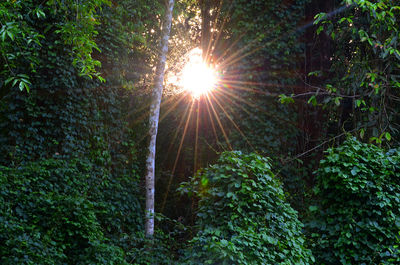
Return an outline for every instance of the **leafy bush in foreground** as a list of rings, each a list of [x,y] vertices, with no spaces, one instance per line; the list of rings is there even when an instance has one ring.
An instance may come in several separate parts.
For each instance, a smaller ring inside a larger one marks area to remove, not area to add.
[[[321,198],[319,207],[314,206],[309,208],[315,213],[315,220],[309,224],[309,228],[315,241],[313,253],[316,257],[318,264],[399,264],[399,251],[395,247],[400,229],[400,152],[393,150],[387,152],[375,146],[361,143],[351,138],[338,148],[328,150],[326,158],[321,161],[320,168],[317,173],[317,196]]]
[[[187,250],[184,263],[191,264],[311,264],[313,259],[310,251],[303,246],[304,240],[301,230],[302,224],[298,221],[296,213],[285,200],[284,193],[279,182],[272,172],[268,160],[255,154],[244,155],[239,152],[226,152],[221,155],[218,163],[206,169],[195,177],[187,187],[192,188],[187,192],[194,193],[199,199],[199,205],[196,224],[198,231]]]
[[[106,212],[106,205],[104,201],[99,202],[91,200],[91,196],[106,180],[97,175],[97,184],[90,176],[92,168],[83,162],[50,159],[31,163],[15,168],[0,167],[0,264],[125,264],[123,252],[121,248],[110,243],[103,234],[103,230],[97,216]]]

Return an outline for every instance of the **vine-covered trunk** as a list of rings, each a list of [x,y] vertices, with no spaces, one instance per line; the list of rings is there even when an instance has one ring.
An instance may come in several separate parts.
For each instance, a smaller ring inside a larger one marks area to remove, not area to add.
[[[148,149],[148,156],[146,162],[146,186],[145,229],[146,236],[152,237],[154,233],[154,212],[155,190],[155,165],[156,143],[161,99],[162,97],[164,75],[167,52],[168,52],[168,42],[170,34],[173,7],[174,5],[174,0],[169,0],[166,9],[162,32],[161,47],[161,54],[156,69],[156,73],[154,83],[154,90],[150,109],[149,124],[150,141]]]

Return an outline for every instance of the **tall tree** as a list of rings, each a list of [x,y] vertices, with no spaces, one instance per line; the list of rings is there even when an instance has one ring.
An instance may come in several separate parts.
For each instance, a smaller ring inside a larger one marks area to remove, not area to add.
[[[201,20],[201,48],[203,52],[203,59],[207,61],[211,58],[213,47],[213,38],[212,29],[215,25],[219,8],[221,4],[221,0],[200,0]]]
[[[201,48],[203,52],[203,59],[206,59],[207,54],[209,51],[210,42],[211,34],[211,18],[210,13],[211,1],[207,0],[203,0],[200,2],[201,8],[201,20],[202,18],[201,25]]]
[[[146,162],[146,201],[145,214],[146,218],[145,227],[146,236],[152,237],[154,233],[154,212],[155,190],[155,164],[156,144],[156,140],[158,128],[160,105],[162,96],[164,76],[166,59],[168,51],[168,44],[170,33],[172,18],[172,13],[174,4],[174,0],[168,0],[162,31],[161,46],[161,52],[156,69],[156,73],[154,83],[154,90],[150,109],[149,126],[150,142],[148,148],[148,154]]]

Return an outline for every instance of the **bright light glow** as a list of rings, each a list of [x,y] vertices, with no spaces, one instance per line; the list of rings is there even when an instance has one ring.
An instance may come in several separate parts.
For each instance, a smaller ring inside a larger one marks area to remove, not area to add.
[[[209,66],[204,62],[202,58],[202,54],[200,49],[196,48],[190,52],[187,62],[182,70],[179,85],[185,90],[191,93],[194,98],[198,98],[202,95],[206,94],[216,87],[217,79],[216,70]]]

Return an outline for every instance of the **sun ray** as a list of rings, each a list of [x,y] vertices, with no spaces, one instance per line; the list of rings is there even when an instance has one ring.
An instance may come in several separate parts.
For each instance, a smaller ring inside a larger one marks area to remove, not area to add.
[[[174,145],[180,130],[181,129],[187,115],[189,115],[189,112],[191,105],[187,105],[185,110],[180,120],[176,130],[172,139],[170,142],[169,146],[166,153],[165,159],[162,164],[164,164],[166,159],[168,158],[168,154],[169,154],[173,146]],[[193,105],[193,102],[192,103]]]
[[[231,48],[239,42],[247,33],[248,32],[242,32],[237,39],[233,41],[232,45],[230,45],[230,48],[226,49],[222,56],[217,60],[217,64],[220,64],[225,66],[228,65],[224,62],[228,62],[232,60],[237,56],[244,52],[252,45],[258,41],[257,39],[252,40],[241,48],[239,49],[235,49],[237,50],[226,58],[223,57],[228,53],[228,51],[232,50]],[[223,64],[219,62],[222,60],[224,60]],[[262,48],[264,48],[261,45],[260,50]],[[260,49],[256,49],[258,50],[254,51],[255,52]],[[282,24],[283,22],[279,23]],[[252,53],[248,54],[251,55],[251,54]]]
[[[248,139],[244,134],[240,128],[234,121],[231,116],[225,109],[219,101],[216,95],[213,95],[213,98],[214,100],[220,108],[225,114],[231,122],[235,128],[245,140],[250,147],[256,152],[256,150],[252,144],[250,143]]]
[[[213,38],[215,34],[214,31],[211,31],[211,35],[208,41],[207,48],[205,52],[204,59],[205,59],[205,63],[208,64],[209,62],[213,41]],[[223,1],[221,1],[220,6],[218,9],[217,14],[213,22],[215,24],[219,17]],[[212,24],[211,27],[210,29],[212,29]]]
[[[254,92],[252,93],[260,94],[268,96],[276,97],[280,95],[277,93],[270,93],[272,92],[262,90],[258,88],[254,88],[247,86],[243,86],[239,84],[229,83],[231,82],[226,82],[226,79],[224,82],[225,85],[229,85],[231,87],[229,88],[237,89],[249,92]]]
[[[125,115],[125,118],[129,118],[130,116],[137,115],[137,114],[142,112],[147,109],[148,110],[150,107],[151,103],[149,102],[140,108],[136,110],[133,110],[129,112]],[[149,112],[147,111],[141,115],[134,121],[134,124],[136,124],[142,121],[146,118],[147,118]],[[175,97],[171,97],[164,100],[162,101],[160,105],[160,108],[169,103],[175,100]]]
[[[167,115],[168,117],[168,115],[172,110],[176,109],[176,108],[179,104],[185,97],[185,95],[181,95],[179,99],[176,101],[174,103],[170,108],[166,110],[160,118],[159,122],[161,122]]]
[[[263,120],[259,117],[253,113],[252,113],[241,104],[238,103],[233,100],[232,101],[232,96],[229,96],[225,94],[222,93],[218,94],[230,103],[230,104],[235,106],[244,111],[245,113],[254,118],[261,124],[268,126],[268,124]],[[273,118],[278,119],[280,118],[275,116],[276,115],[271,115],[271,114],[267,112],[263,112],[267,115]],[[291,121],[282,120],[293,125],[296,126],[296,124]],[[232,113],[234,113],[233,108],[230,109],[232,109]],[[279,119],[281,120],[283,119]]]
[[[241,60],[255,53],[263,48],[263,46],[258,46],[260,47],[254,48],[254,49],[235,58],[236,57],[232,57],[228,60],[225,60],[222,64],[221,62],[221,67],[225,67],[225,68],[236,63]],[[239,50],[241,51],[245,51],[245,49],[243,48]]]
[[[251,107],[254,109],[256,109],[261,112],[272,117],[276,117],[275,116],[271,114],[267,111],[266,110],[261,108],[255,104],[252,103],[247,100],[242,98],[231,92],[224,90],[219,90],[218,92],[225,94],[226,96],[236,100],[242,102]]]
[[[254,116],[256,119],[264,124],[264,122],[256,115],[255,115],[245,108],[242,104],[239,104],[231,99],[233,98],[229,96],[224,93],[220,93],[220,96],[225,98],[224,99],[226,100],[231,104],[236,106],[243,110],[244,112],[250,116]],[[220,92],[222,92],[221,90]]]
[[[200,101],[197,101],[197,107],[196,111],[197,111],[196,123],[195,140],[194,160],[194,168],[193,172],[196,172],[197,168],[198,150],[198,144],[199,128],[199,124],[200,106]]]
[[[240,108],[249,115],[253,115],[253,113],[252,113],[241,105],[236,102],[232,100],[232,98],[223,93],[221,93],[218,95],[222,97],[229,102],[229,104],[235,105],[236,106]]]
[[[221,64],[221,62],[229,51],[231,51],[235,46],[246,34],[245,32],[243,33],[227,47],[225,48],[223,53],[216,59],[215,64]]]
[[[139,123],[140,122],[145,120],[148,116],[149,115],[147,111],[146,113],[142,114],[139,118],[134,121],[132,126]],[[136,145],[140,144],[147,136],[148,138],[148,134],[145,134],[140,137],[140,138],[136,140]],[[161,106],[166,104],[171,101],[172,101],[172,98],[168,100],[161,103]],[[160,118],[159,123],[163,120],[161,119]],[[166,115],[163,115],[165,116],[161,118],[165,118]],[[175,104],[174,107],[175,108],[176,108]],[[181,98],[180,100],[182,100]]]
[[[218,90],[218,92],[223,93],[228,97],[232,99],[232,98],[244,103],[249,106],[256,109],[261,112],[268,116],[281,121],[285,121],[287,123],[297,126],[297,124],[292,121],[288,120],[283,117],[279,117],[264,109],[263,109],[256,105],[238,96],[231,92],[224,90],[220,89],[222,90]],[[239,104],[236,105],[240,106]]]
[[[215,40],[213,40],[214,38],[215,33],[213,32],[212,36],[210,40],[212,40],[214,41],[214,47],[215,47],[219,40],[221,36],[226,23],[227,22],[229,17],[230,17],[229,14],[230,13],[233,6],[233,3],[231,2],[228,10],[228,14],[223,20],[221,27],[217,30],[215,32],[217,32],[217,36],[216,36]],[[217,26],[217,22],[221,13],[222,7],[224,1],[222,0],[219,7],[218,14],[214,20],[215,26]]]
[[[216,93],[218,92],[223,93],[230,97],[235,99],[248,105],[251,107],[256,108],[259,110],[263,110],[256,105],[241,97],[240,97],[231,91],[229,91],[225,89],[220,89],[215,91]]]
[[[217,143],[219,143],[219,139],[216,129],[213,118],[211,114],[209,103],[206,99],[205,103],[206,101],[207,112],[209,116],[213,131],[214,134],[217,141]]]
[[[230,77],[235,78],[237,78],[237,75],[234,75],[224,74],[223,78],[221,78],[221,83],[225,84],[234,85],[244,85],[260,87],[282,87],[284,86],[286,88],[302,88],[305,86],[299,85],[291,85],[285,84],[285,85],[273,83],[259,82],[251,81],[247,81],[232,79],[230,79]]]
[[[234,60],[235,62],[239,61],[234,59],[236,58],[234,57],[238,56],[238,58],[242,59],[254,53],[263,48],[267,45],[272,44],[275,39],[267,43],[263,46],[261,45],[257,48],[250,51],[246,53],[245,54],[244,52],[248,49],[254,44],[259,41],[257,39],[253,39],[248,43],[241,48],[237,50],[226,58],[221,57],[219,58],[224,60],[221,64],[219,59],[217,63],[225,67],[232,64],[233,63],[230,62]],[[236,43],[235,44],[241,40],[247,33],[248,32],[244,32],[232,43]],[[232,50],[230,49],[226,49],[226,52]],[[240,56],[239,56],[242,52],[244,54]],[[282,24],[283,22],[279,23]]]
[[[184,130],[180,143],[176,157],[173,167],[172,172],[169,178],[166,191],[164,197],[161,208],[160,212],[163,212],[165,205],[169,192],[172,181],[176,168],[179,158],[180,154],[183,144],[187,131],[190,119],[193,111],[194,101],[192,101],[184,129]]]
[[[209,94],[206,94],[206,97],[210,104],[210,106],[216,119],[219,126],[222,132],[227,143],[230,150],[234,150],[233,149],[231,145],[226,133],[218,116],[218,114],[217,114],[209,96]]]
[[[275,38],[267,42],[263,45],[259,45],[258,47],[251,50],[247,52],[244,52],[247,50],[254,44],[259,41],[256,39],[254,39],[250,41],[245,45],[242,48],[238,49],[232,54],[227,58],[224,58],[224,61],[220,64],[220,60],[218,62],[221,66],[226,67],[235,63],[249,56],[266,47],[279,40],[285,36],[292,34],[298,31],[303,30],[301,29],[303,28],[299,27],[292,30],[286,34],[282,34]],[[242,33],[237,40],[240,40],[244,36],[246,32]],[[284,23],[284,20],[277,25],[278,26]],[[222,59],[223,59],[222,57],[219,59]]]
[[[232,100],[233,97],[229,95],[223,93],[219,93],[219,96],[223,97],[224,99],[228,101],[230,105],[229,105],[232,111],[232,113],[236,113],[235,112],[231,105],[233,105],[239,108],[245,112],[245,113],[254,118],[259,122],[264,125],[267,125],[267,123],[259,117],[247,109],[241,104],[237,103],[236,101]],[[275,116],[270,114],[269,112],[264,111],[260,109],[262,111],[267,115],[272,117],[275,118],[279,118]],[[240,101],[240,97],[235,99],[239,99]],[[222,92],[221,90],[220,92]],[[289,122],[288,120],[287,122]]]

